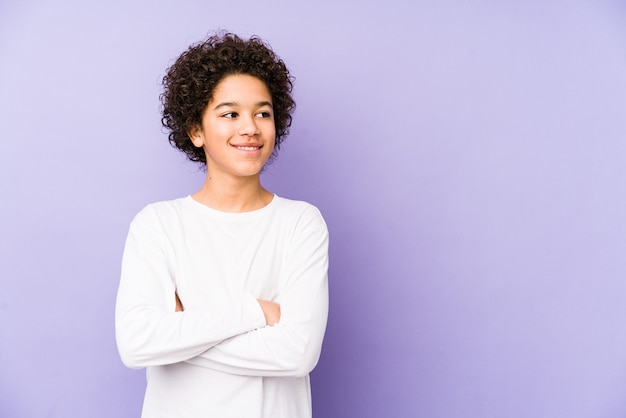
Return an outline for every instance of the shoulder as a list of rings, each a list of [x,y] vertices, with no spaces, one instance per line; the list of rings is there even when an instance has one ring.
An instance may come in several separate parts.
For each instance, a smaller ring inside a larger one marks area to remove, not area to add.
[[[188,204],[189,197],[185,197],[183,198],[154,202],[147,205],[138,212],[132,220],[132,224],[144,224],[168,222],[175,218],[180,217],[185,208]]]
[[[326,224],[320,210],[314,205],[305,201],[288,199],[283,197],[275,196],[275,202],[274,202],[277,214],[282,217],[287,218],[299,224],[316,225],[325,229],[326,229]]]
[[[282,197],[275,195],[274,199],[275,199],[274,203],[277,210],[287,213],[302,214],[314,214],[322,217],[320,210],[312,204],[305,201],[299,200],[295,200]]]

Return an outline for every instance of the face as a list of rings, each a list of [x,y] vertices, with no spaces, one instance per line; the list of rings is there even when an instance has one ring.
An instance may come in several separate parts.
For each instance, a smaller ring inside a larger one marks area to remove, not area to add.
[[[208,174],[216,178],[222,175],[234,177],[243,177],[258,176],[263,166],[273,152],[275,141],[275,129],[272,99],[268,89],[264,82],[257,78],[249,75],[231,75],[224,78],[216,87],[203,115],[202,125],[188,132],[195,147],[203,147],[206,155]]]

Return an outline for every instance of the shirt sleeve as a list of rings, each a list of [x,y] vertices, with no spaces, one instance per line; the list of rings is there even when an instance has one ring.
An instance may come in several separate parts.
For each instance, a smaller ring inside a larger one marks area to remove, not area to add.
[[[280,295],[281,317],[278,324],[257,329],[227,339],[198,355],[187,360],[188,363],[236,375],[263,376],[305,376],[314,368],[319,359],[328,316],[328,231],[321,214],[314,208],[303,215],[295,227],[285,258],[286,284]]]
[[[120,283],[117,296],[115,319],[116,340],[122,361],[128,367],[135,368],[176,363],[194,357],[226,339],[266,325],[263,313],[254,295],[244,294],[237,300],[228,300],[218,306],[208,306],[202,310],[175,312],[175,284],[172,258],[155,209],[149,206],[137,215],[131,224],[124,251]]]

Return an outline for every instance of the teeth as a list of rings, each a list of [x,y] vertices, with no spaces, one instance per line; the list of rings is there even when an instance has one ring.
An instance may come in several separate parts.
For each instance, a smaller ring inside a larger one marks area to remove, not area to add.
[[[260,148],[261,147],[255,146],[237,146],[238,149],[245,150],[256,150]]]

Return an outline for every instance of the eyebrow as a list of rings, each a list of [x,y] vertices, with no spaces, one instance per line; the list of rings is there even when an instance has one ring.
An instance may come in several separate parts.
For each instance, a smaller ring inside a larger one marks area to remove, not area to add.
[[[223,107],[235,107],[239,106],[239,103],[235,102],[221,102],[212,109],[216,110]],[[256,103],[256,107],[261,107],[268,106],[272,108],[273,108],[273,106],[271,102],[267,101],[263,101]]]

